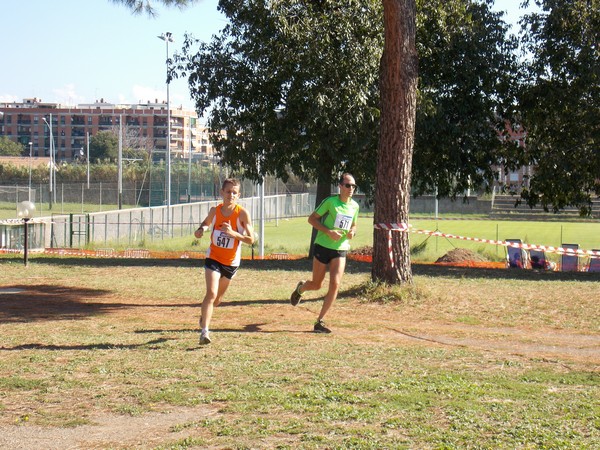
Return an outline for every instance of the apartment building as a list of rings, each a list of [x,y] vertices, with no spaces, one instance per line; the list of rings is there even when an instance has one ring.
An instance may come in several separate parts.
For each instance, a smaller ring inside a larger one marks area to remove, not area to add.
[[[4,136],[24,146],[28,156],[30,150],[32,156],[50,156],[50,142],[52,137],[56,161],[69,161],[86,154],[88,138],[101,131],[124,129],[123,134],[138,147],[151,151],[155,160],[165,159],[168,139],[168,116],[167,105],[158,101],[135,104],[111,104],[102,99],[91,104],[82,104],[71,106],[44,102],[36,98],[29,98],[20,103],[0,103],[0,136]],[[182,158],[204,159],[213,156],[213,150],[208,137],[208,130],[200,124],[196,112],[171,106],[170,116],[171,122],[171,159]]]

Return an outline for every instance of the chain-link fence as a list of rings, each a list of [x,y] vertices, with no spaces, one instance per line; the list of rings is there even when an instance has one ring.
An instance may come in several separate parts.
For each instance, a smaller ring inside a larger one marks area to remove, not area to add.
[[[48,231],[46,247],[63,247],[80,248],[89,244],[100,245],[142,245],[143,243],[175,237],[191,235],[208,213],[210,208],[219,204],[220,200],[173,205],[169,208],[164,206],[131,209],[84,214],[53,215]],[[314,196],[306,194],[264,196],[264,220],[269,221],[309,215],[314,207]],[[261,202],[259,196],[240,199],[239,203],[249,210],[255,224],[260,220]]]
[[[99,182],[88,183],[84,182],[59,182],[54,187],[46,183],[28,185],[26,181],[21,180],[12,185],[0,185],[0,203],[13,204],[26,200],[36,203],[37,208],[36,215],[43,216],[52,213],[60,213],[71,212],[75,209],[82,213],[112,210],[120,206],[128,208],[137,207],[172,205],[220,199],[220,189],[225,176],[216,174],[213,178],[188,179],[182,176],[175,176],[171,183],[170,202],[166,201],[168,195],[163,178],[156,177],[151,179],[146,178],[133,181],[124,181],[119,187],[119,183]],[[275,177],[265,177],[264,186],[265,195],[274,195],[306,192],[306,186],[298,186],[290,187]],[[258,185],[250,180],[241,180],[241,195],[249,197],[258,195]]]

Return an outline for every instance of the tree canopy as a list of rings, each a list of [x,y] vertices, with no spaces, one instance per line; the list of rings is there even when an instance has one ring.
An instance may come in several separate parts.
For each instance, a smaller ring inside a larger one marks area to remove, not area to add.
[[[24,146],[11,140],[6,136],[0,136],[0,156],[22,156],[24,151]]]
[[[379,114],[377,79],[383,37],[377,24],[382,23],[380,0],[309,2],[286,0],[272,2],[268,8],[264,2],[252,0],[222,0],[218,7],[229,18],[229,24],[207,44],[187,36],[182,55],[175,55],[180,75],[187,75],[191,92],[198,111],[206,111],[215,146],[224,163],[246,177],[257,180],[268,172],[287,180],[290,171],[306,180],[318,180],[320,198],[329,193],[330,185],[343,171],[352,172],[364,190],[370,185],[363,180],[373,178]]]
[[[96,162],[104,160],[116,161],[118,156],[118,135],[111,131],[101,131],[90,138],[90,159]]]
[[[527,15],[523,20],[523,37],[527,59],[520,99],[521,122],[527,134],[524,152],[519,155],[523,164],[531,164],[536,167],[528,188],[521,194],[530,205],[540,204],[547,209],[558,210],[569,205],[578,206],[584,215],[590,212],[592,194],[600,196],[600,0],[536,0],[541,11]]]
[[[413,193],[417,194],[437,192],[440,197],[453,197],[463,195],[470,187],[491,186],[494,179],[493,165],[503,162],[507,144],[500,139],[506,128],[505,117],[514,100],[517,66],[515,52],[518,43],[508,35],[508,28],[501,18],[501,14],[491,10],[492,1],[436,0],[417,0],[417,45],[419,57],[419,90],[413,171]]]
[[[320,2],[312,4],[290,0],[273,2],[270,9],[258,1],[227,0],[219,3],[230,24],[209,43],[199,43],[188,37],[182,55],[178,56],[180,74],[186,74],[198,111],[207,111],[218,149],[225,162],[238,169],[244,168],[246,177],[258,178],[258,168],[285,178],[289,170],[308,180],[333,180],[340,171],[352,171],[364,191],[370,192],[374,181],[380,105],[378,80],[380,56],[383,48],[383,24],[380,1]],[[516,67],[513,53],[517,43],[506,36],[507,27],[498,14],[490,10],[491,1],[475,2],[461,0],[428,2],[420,0],[417,4],[417,44],[420,61],[418,108],[412,193],[432,193],[436,187],[441,196],[453,196],[493,178],[492,165],[503,159],[502,142],[497,138],[505,126],[501,118],[505,104],[509,103]]]
[[[110,0],[111,2],[123,5],[130,9],[135,14],[146,14],[150,16],[156,16],[157,12],[152,0]],[[182,9],[194,3],[199,0],[157,0],[157,2],[162,4],[167,7],[176,7]]]

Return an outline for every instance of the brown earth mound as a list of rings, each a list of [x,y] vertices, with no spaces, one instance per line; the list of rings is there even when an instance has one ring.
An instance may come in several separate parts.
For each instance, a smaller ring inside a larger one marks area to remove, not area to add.
[[[373,250],[372,246],[365,246],[353,250],[348,254],[355,255],[371,255],[373,254]]]
[[[435,263],[437,264],[458,267],[466,267],[489,268],[500,269],[505,268],[505,262],[493,262],[488,260],[480,254],[467,249],[458,248],[451,251],[438,259]],[[372,254],[373,250],[371,246],[365,246],[348,253],[348,258],[357,261],[372,262]]]
[[[461,248],[456,248],[438,259],[435,263],[449,263],[464,262],[468,261],[473,262],[487,262],[487,259],[481,255],[470,250]]]

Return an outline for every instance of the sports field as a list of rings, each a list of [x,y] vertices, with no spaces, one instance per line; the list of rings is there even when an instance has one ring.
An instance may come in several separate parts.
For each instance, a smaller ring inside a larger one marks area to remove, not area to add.
[[[454,268],[414,264],[415,283],[413,287],[391,289],[369,283],[371,264],[350,260],[338,301],[327,318],[332,335],[316,335],[310,331],[325,292],[307,294],[298,307],[289,305],[289,292],[310,270],[310,260],[245,260],[224,301],[215,311],[212,326],[213,343],[205,347],[197,346],[199,302],[203,294],[202,260],[130,260],[33,257],[27,270],[17,256],[0,259],[0,448],[239,449],[303,449],[600,448],[600,274]],[[299,234],[308,235],[305,221]]]

